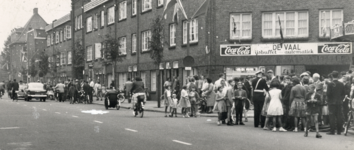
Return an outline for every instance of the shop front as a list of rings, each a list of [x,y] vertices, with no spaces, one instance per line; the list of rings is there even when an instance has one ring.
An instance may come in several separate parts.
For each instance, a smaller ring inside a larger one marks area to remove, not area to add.
[[[220,45],[220,50],[221,62],[227,77],[228,78],[236,77],[253,76],[256,72],[260,70],[264,72],[268,70],[273,70],[275,74],[279,76],[284,75],[298,75],[305,71],[309,71],[312,73],[318,73],[322,75],[326,75],[334,70],[343,71],[347,71],[352,61],[352,42],[330,42],[328,43],[285,43],[281,45],[279,44],[231,44]]]

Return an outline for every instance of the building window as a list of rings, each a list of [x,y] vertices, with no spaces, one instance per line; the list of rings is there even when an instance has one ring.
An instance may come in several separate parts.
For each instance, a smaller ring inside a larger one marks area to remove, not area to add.
[[[252,17],[250,13],[245,13],[247,14],[242,13],[240,14],[231,14],[230,17],[230,39],[251,39],[252,37]]]
[[[95,43],[95,59],[97,59],[101,58],[101,43]]]
[[[142,51],[148,51],[149,49],[150,42],[149,44],[149,42],[151,38],[151,31],[150,30],[142,32]]]
[[[101,11],[101,27],[104,27],[105,23],[105,15],[104,11]]]
[[[87,32],[91,32],[92,30],[92,17],[88,17],[86,21],[87,28],[86,26]]]
[[[119,6],[119,11],[120,9],[119,14],[119,20],[126,19],[127,9],[126,10],[127,6],[127,2],[125,1],[124,1],[120,3]]]
[[[146,72],[142,71],[141,73],[141,77],[143,84],[144,82],[145,88],[146,86]]]
[[[60,31],[57,31],[56,34],[56,44],[60,43],[59,42],[59,35]]]
[[[124,89],[125,82],[127,81],[127,73],[119,73],[118,77],[119,79],[119,89],[122,90]]]
[[[60,36],[60,42],[63,42],[63,31],[62,30],[59,32]]]
[[[71,39],[71,26],[66,26],[66,30],[67,30],[66,34],[66,38],[69,39]]]
[[[68,62],[67,64],[72,64],[72,52],[70,50],[67,54],[68,59],[67,63]]]
[[[119,55],[126,55],[126,37],[122,37],[118,39],[119,41],[119,45],[120,43],[119,48]]]
[[[176,25],[174,24],[170,24],[170,46],[176,46]]]
[[[116,7],[113,6],[109,8],[108,11],[108,25],[112,24],[113,22],[114,24],[115,19],[115,15],[114,8]]]
[[[94,29],[97,29],[98,27],[98,14],[97,13],[94,15],[93,22]]]
[[[300,12],[294,11],[288,12],[279,12],[263,13],[262,15],[263,19],[262,20],[262,36],[265,38],[281,38],[280,35],[280,29],[278,16],[279,16],[282,27],[283,37],[290,37],[288,38],[297,37],[308,37],[308,12],[306,11],[298,11]]]
[[[66,25],[63,30],[64,34],[63,32],[63,40],[64,42],[67,38],[67,30]]]
[[[82,15],[79,15],[77,18],[77,22],[76,20],[77,24],[75,25],[77,25],[77,29],[81,29],[83,27],[82,20]]]
[[[150,75],[151,79],[151,91],[154,91],[155,93],[157,85],[156,84],[157,77],[156,76],[156,71],[151,71],[151,77]]]
[[[92,46],[88,46],[87,48],[87,52],[86,57],[87,55],[87,61],[92,61]]]
[[[163,0],[157,0],[158,2],[158,6],[157,4],[158,7],[163,5]]]
[[[132,34],[132,53],[136,53],[137,49],[136,50],[137,44],[137,39],[136,34]]]
[[[183,44],[187,44],[187,32],[188,22],[187,21],[183,21]]]
[[[54,34],[55,33],[51,34],[51,45],[55,44],[54,43]]]
[[[192,21],[191,19],[190,26],[190,42],[198,42],[198,21],[197,19],[193,19]]]
[[[50,46],[51,44],[51,39],[49,34],[47,37],[47,46]]]
[[[132,16],[136,15],[137,9],[137,0],[132,0]]]
[[[338,25],[342,25],[343,17],[343,10],[341,9],[336,9],[334,10],[320,10],[319,13],[320,22],[319,23],[319,36],[322,37],[330,37],[330,28],[335,26]]]
[[[60,64],[61,66],[66,64],[66,53],[64,52],[63,51],[60,55]]]
[[[151,0],[143,0],[142,12],[148,11],[148,10],[152,9],[151,2]]]

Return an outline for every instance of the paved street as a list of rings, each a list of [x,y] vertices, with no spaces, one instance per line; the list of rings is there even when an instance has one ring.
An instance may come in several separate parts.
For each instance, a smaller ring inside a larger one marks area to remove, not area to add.
[[[0,100],[0,150],[6,150],[10,149],[23,150],[96,150],[100,149],[104,150],[123,149],[133,150],[144,149],[158,150],[163,149],[226,149],[251,150],[255,149],[270,150],[278,149],[301,150],[309,149],[314,150],[329,150],[333,149],[340,150],[352,150],[354,147],[354,134],[350,132],[349,136],[338,135],[332,136],[328,136],[323,133],[323,139],[316,139],[314,133],[310,133],[309,138],[304,138],[302,133],[285,132],[287,133],[264,131],[253,127],[253,118],[243,126],[216,126],[216,117],[184,118],[167,118],[163,117],[163,113],[155,112],[145,112],[144,118],[134,118],[131,110],[125,109],[118,110],[110,109],[106,114],[103,105],[97,104],[86,105],[82,104],[71,105],[67,102],[61,103],[53,101],[42,102],[36,101],[27,102],[20,100],[17,102],[13,102],[6,97]],[[98,114],[84,113],[81,111],[96,112],[100,112],[105,114]]]

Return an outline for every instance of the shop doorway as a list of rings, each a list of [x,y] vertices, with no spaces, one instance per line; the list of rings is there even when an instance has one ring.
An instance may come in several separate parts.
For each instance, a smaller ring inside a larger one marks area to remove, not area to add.
[[[325,75],[326,76],[330,73],[335,70],[339,72],[344,71],[348,71],[349,65],[307,65],[306,67],[305,65],[306,71],[310,71],[312,75],[315,73],[321,74],[319,75],[321,76]]]

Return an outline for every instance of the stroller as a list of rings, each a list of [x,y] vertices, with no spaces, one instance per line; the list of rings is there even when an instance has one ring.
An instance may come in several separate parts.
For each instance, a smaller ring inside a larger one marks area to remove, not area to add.
[[[207,113],[208,111],[207,102],[205,98],[200,98],[197,102],[197,103],[199,107],[200,113]]]
[[[116,108],[118,110],[120,109],[120,105],[118,101],[118,91],[114,90],[108,90],[105,96],[104,105],[106,109],[111,108]]]
[[[82,90],[80,91],[78,91],[78,95],[79,95],[78,99],[79,103],[89,104],[89,100],[88,102],[89,99],[85,96],[85,92]]]

